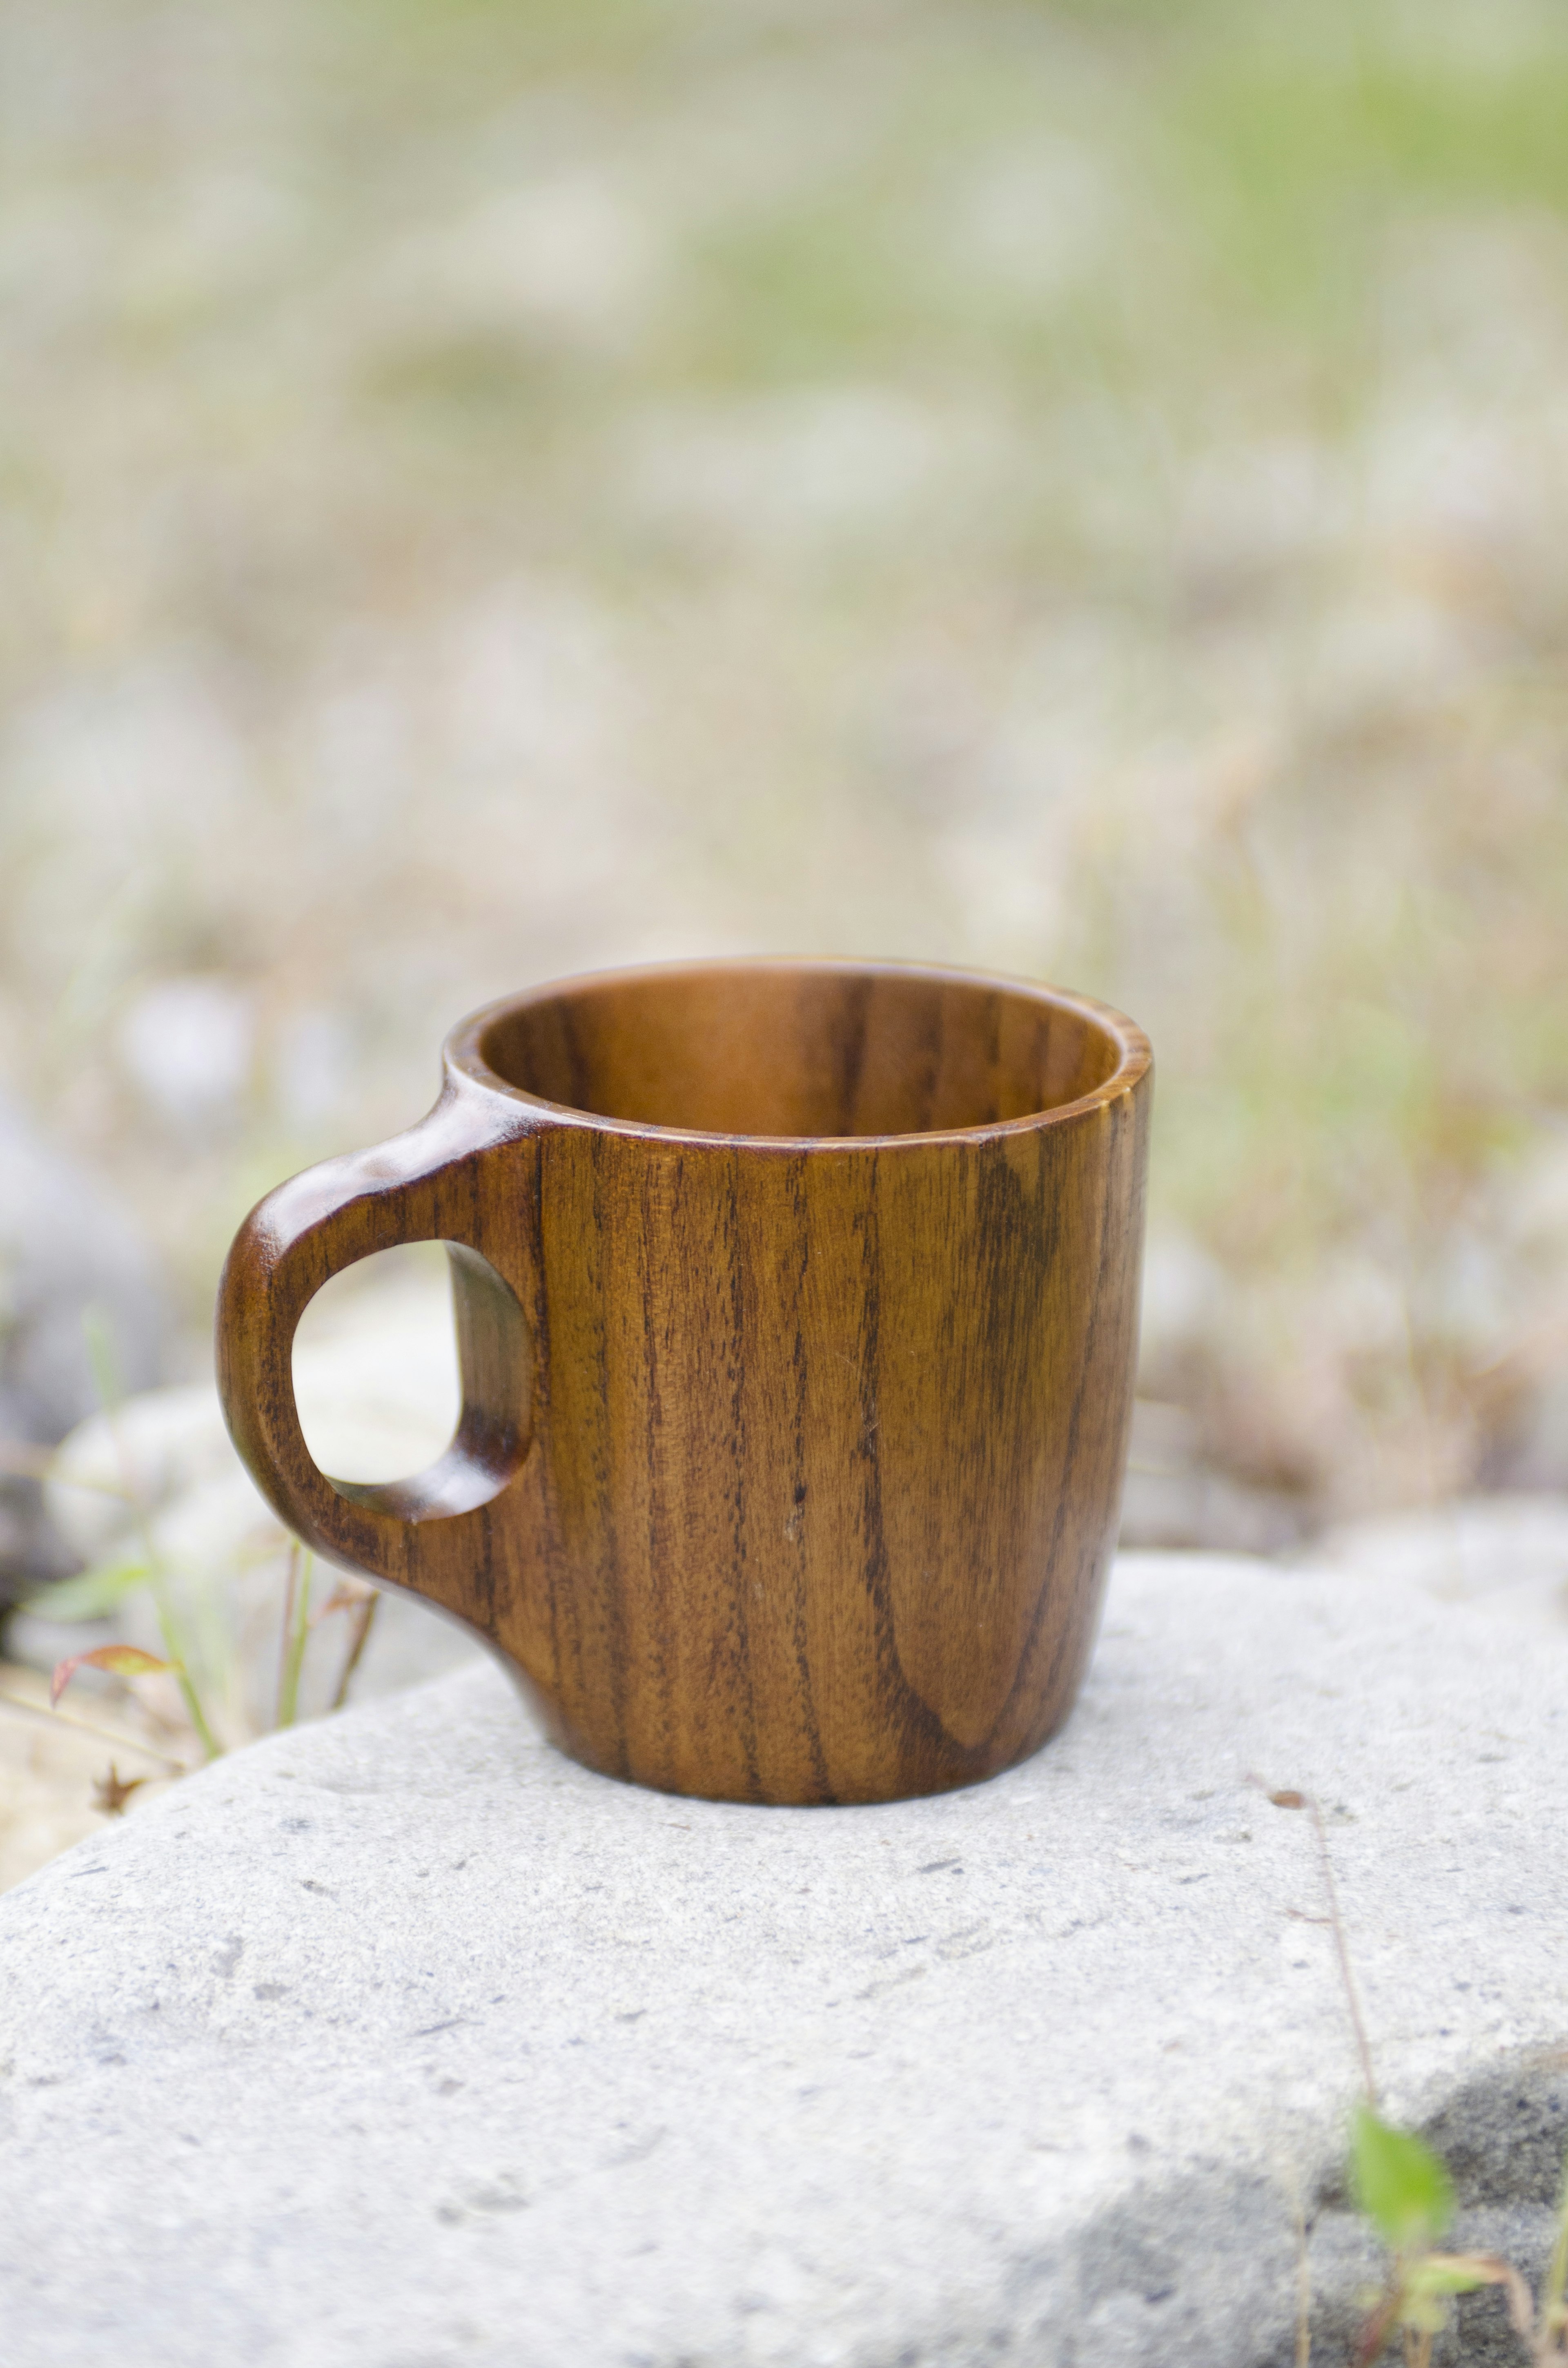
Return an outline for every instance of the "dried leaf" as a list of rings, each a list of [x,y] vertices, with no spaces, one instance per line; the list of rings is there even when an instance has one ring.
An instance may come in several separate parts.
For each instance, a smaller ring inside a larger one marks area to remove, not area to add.
[[[94,1805],[107,1815],[117,1816],[123,1814],[125,1804],[134,1791],[147,1781],[143,1776],[122,1781],[119,1778],[116,1763],[111,1760],[107,1774],[94,1780]]]
[[[57,1702],[78,1669],[86,1666],[126,1677],[158,1672],[177,1672],[177,1665],[129,1645],[117,1644],[106,1645],[62,1660],[53,1670],[51,1690],[51,1707]]]

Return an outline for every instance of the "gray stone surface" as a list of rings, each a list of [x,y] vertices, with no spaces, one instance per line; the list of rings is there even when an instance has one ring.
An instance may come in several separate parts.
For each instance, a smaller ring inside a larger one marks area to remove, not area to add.
[[[974,1791],[883,1809],[774,1813],[650,1795],[583,1773],[540,1743],[489,1667],[254,1748],[69,1854],[1,1901],[0,2305],[6,2368],[1285,2368],[1292,2357],[1297,2206],[1312,2221],[1317,2366],[1341,2360],[1364,2256],[1336,2183],[1356,2064],[1326,1930],[1311,1821],[1258,1787],[1320,1793],[1387,2109],[1436,2129],[1452,2154],[1471,2226],[1538,2265],[1568,2116],[1568,1889],[1562,1877],[1568,1762],[1568,1650],[1405,1588],[1193,1555],[1122,1562],[1093,1673],[1071,1726],[1030,1765]],[[1489,2295],[1471,2310],[1465,2362],[1515,2359]]]
[[[0,1440],[51,1447],[99,1404],[87,1350],[83,1318],[95,1308],[106,1323],[124,1390],[142,1390],[157,1378],[167,1340],[166,1313],[152,1259],[131,1222],[103,1186],[44,1139],[17,1109],[0,1095]],[[70,1558],[49,1530],[36,1484],[0,1470],[0,1606],[34,1580],[70,1567]]]

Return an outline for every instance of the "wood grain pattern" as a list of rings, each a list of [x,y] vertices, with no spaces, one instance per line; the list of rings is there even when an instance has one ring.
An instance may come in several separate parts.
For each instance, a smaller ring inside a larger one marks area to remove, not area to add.
[[[448,1040],[442,1097],[424,1122],[376,1151],[328,1162],[270,1194],[240,1230],[221,1286],[220,1383],[235,1444],[282,1519],[329,1558],[431,1599],[477,1626],[515,1666],[561,1748],[601,1771],[673,1791],[767,1803],[872,1802],[977,1781],[1033,1752],[1068,1712],[1088,1657],[1116,1526],[1133,1377],[1151,1063],[1142,1032],[1105,1008],[1047,988],[898,965],[763,962],[674,966],[546,987],[481,1012]],[[429,1472],[397,1486],[335,1485],[312,1465],[294,1409],[290,1351],[299,1315],[330,1273],[375,1249],[426,1237],[451,1245],[464,1407],[450,1450]]]

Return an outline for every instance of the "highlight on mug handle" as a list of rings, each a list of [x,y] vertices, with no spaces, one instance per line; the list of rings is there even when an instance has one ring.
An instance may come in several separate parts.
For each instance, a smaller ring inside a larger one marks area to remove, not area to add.
[[[440,1566],[449,1556],[426,1557],[421,1543],[439,1523],[444,1549],[459,1545],[448,1524],[484,1521],[484,1508],[511,1483],[530,1442],[531,1342],[517,1294],[475,1235],[473,1166],[520,1133],[517,1113],[449,1080],[440,1100],[421,1123],[374,1149],[333,1158],[299,1175],[264,1198],[238,1230],[220,1283],[216,1320],[217,1384],[231,1438],[257,1486],[284,1523],[314,1551],[351,1570],[439,1598]],[[444,1240],[452,1261],[462,1406],[451,1443],[437,1463],[412,1478],[385,1484],[333,1480],[318,1468],[302,1434],[293,1388],[291,1352],[296,1327],[306,1306],[331,1276],[374,1252],[423,1240]]]

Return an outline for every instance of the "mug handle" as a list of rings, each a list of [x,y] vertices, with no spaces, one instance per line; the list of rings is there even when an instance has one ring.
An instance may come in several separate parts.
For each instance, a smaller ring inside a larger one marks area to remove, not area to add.
[[[504,1244],[485,1219],[484,1171],[498,1150],[534,1131],[537,1121],[450,1072],[440,1099],[421,1123],[374,1149],[331,1159],[297,1176],[264,1199],[240,1226],[220,1283],[216,1324],[218,1387],[232,1440],[259,1489],[287,1527],[330,1561],[435,1600],[483,1628],[494,1605],[489,1508],[520,1471],[530,1443],[532,1343],[518,1294],[530,1295],[514,1222]],[[316,1466],[301,1429],[293,1386],[290,1349],[302,1311],[329,1277],[372,1252],[430,1238],[446,1241],[452,1262],[462,1407],[450,1446],[434,1464],[407,1481],[370,1484],[332,1480]],[[515,1213],[517,1186],[494,1200]]]

